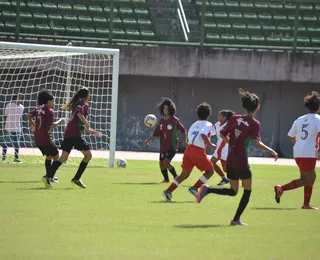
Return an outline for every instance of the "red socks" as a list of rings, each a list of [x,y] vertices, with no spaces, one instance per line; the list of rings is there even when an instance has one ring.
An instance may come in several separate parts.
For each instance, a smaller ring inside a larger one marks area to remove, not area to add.
[[[167,190],[168,191],[171,193],[179,186],[179,183],[175,180],[174,180]]]
[[[312,194],[313,187],[308,186],[304,186],[304,205],[309,205],[310,203],[310,201]]]
[[[218,165],[214,164],[214,171],[218,173],[217,174],[222,178],[226,176],[225,175]]]
[[[299,187],[301,187],[300,183],[299,185],[299,180],[295,180],[291,181],[292,182],[286,184],[282,186],[281,186],[283,191],[286,191],[298,188]]]

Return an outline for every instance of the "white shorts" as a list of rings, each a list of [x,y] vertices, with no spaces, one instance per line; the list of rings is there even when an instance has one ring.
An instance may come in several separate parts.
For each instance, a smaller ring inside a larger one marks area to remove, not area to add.
[[[224,143],[222,143],[218,146],[217,147],[213,154],[214,157],[218,159],[224,160],[225,161],[227,160],[228,150],[228,144],[227,144],[223,142]]]

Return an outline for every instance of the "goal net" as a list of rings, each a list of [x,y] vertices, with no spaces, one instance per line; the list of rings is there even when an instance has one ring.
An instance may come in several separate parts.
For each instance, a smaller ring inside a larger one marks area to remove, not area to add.
[[[47,89],[55,96],[55,121],[63,117],[68,123],[72,112],[60,110],[61,106],[70,100],[75,93],[82,87],[86,87],[90,89],[89,114],[88,119],[91,128],[103,133],[103,137],[97,137],[84,133],[84,138],[92,150],[93,158],[91,165],[105,166],[108,158],[109,168],[114,166],[116,138],[119,60],[119,50],[115,49],[92,48],[80,47],[0,42],[0,119],[2,128],[6,105],[12,101],[12,97],[19,93],[24,110],[21,120],[22,131],[19,135],[20,145],[20,160],[31,162],[43,162],[42,154],[35,146],[33,133],[26,119],[26,115],[37,106],[37,97],[40,90]],[[0,147],[5,142],[8,146],[7,163],[13,162],[14,150],[11,143],[12,139],[9,131],[0,131]],[[65,125],[60,125],[53,129],[53,136],[58,147],[62,144]],[[67,164],[78,163],[83,155],[79,152],[73,149]]]

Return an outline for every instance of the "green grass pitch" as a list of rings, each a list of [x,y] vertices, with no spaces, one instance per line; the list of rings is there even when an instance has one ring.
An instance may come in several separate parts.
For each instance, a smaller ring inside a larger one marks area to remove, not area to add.
[[[70,181],[76,170],[76,166],[62,165],[57,174],[61,181],[51,190],[45,190],[40,180],[44,172],[43,165],[29,165],[25,163],[20,165],[8,164],[0,165],[0,259],[46,260],[57,259],[91,259],[119,259],[123,260],[132,259],[239,259],[252,260],[319,259],[320,211],[302,210],[303,188],[285,193],[280,204],[275,204],[273,188],[274,184],[283,184],[299,176],[296,167],[253,165],[253,191],[251,200],[241,220],[250,225],[246,227],[232,227],[228,225],[234,214],[242,193],[242,189],[236,198],[214,195],[206,197],[200,205],[196,204],[195,199],[187,191],[187,187],[194,183],[200,175],[200,171],[194,171],[189,179],[173,193],[174,203],[166,203],[161,194],[168,184],[157,184],[161,179],[161,174],[158,169],[158,161],[129,161],[126,169],[116,168],[112,169],[89,167],[82,178],[88,189],[83,190],[72,185]],[[317,180],[314,190],[312,202],[319,207],[319,183]],[[215,174],[208,184],[215,185],[220,179]],[[176,170],[180,171],[180,164],[175,162]]]

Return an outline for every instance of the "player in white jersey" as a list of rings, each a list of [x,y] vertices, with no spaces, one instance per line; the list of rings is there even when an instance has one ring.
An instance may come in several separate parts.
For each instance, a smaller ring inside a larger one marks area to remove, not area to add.
[[[309,111],[309,113],[295,120],[288,134],[289,140],[294,143],[293,154],[300,171],[300,178],[292,181],[284,185],[277,185],[274,187],[275,193],[275,199],[277,203],[280,203],[280,198],[284,191],[292,190],[304,186],[304,200],[302,209],[319,209],[310,205],[310,201],[313,187],[316,177],[315,169],[318,155],[320,132],[320,116],[317,114],[320,110],[320,95],[314,91],[312,93],[307,95],[304,99],[304,105]]]
[[[0,143],[2,147],[2,162],[5,163],[6,161],[7,149],[12,145],[14,148],[14,162],[19,163],[21,162],[19,158],[20,138],[22,130],[21,125],[21,119],[23,115],[24,107],[21,103],[21,98],[19,94],[15,94],[12,98],[11,102],[8,103],[5,108],[3,118],[3,134]]]
[[[172,192],[178,187],[180,183],[187,179],[195,166],[201,171],[205,171],[205,172],[196,183],[194,186],[189,188],[189,192],[195,196],[197,196],[197,190],[202,184],[206,183],[208,179],[212,176],[214,171],[212,163],[209,159],[206,153],[206,148],[207,144],[213,151],[216,147],[210,140],[212,133],[213,124],[207,121],[207,120],[211,114],[211,106],[206,103],[201,103],[197,108],[197,115],[199,120],[192,125],[188,131],[188,140],[189,144],[184,153],[182,164],[182,171],[180,175],[176,177],[172,183],[167,190],[163,191],[163,195],[167,201],[172,201]]]
[[[229,183],[229,179],[226,177],[224,173],[216,163],[220,160],[222,166],[224,171],[226,171],[227,158],[228,152],[228,145],[220,136],[220,131],[227,123],[230,118],[235,114],[233,111],[224,109],[219,112],[218,117],[218,122],[214,123],[212,135],[216,135],[217,137],[217,146],[211,158],[211,160],[213,164],[214,170],[222,179],[217,185],[220,186]]]

